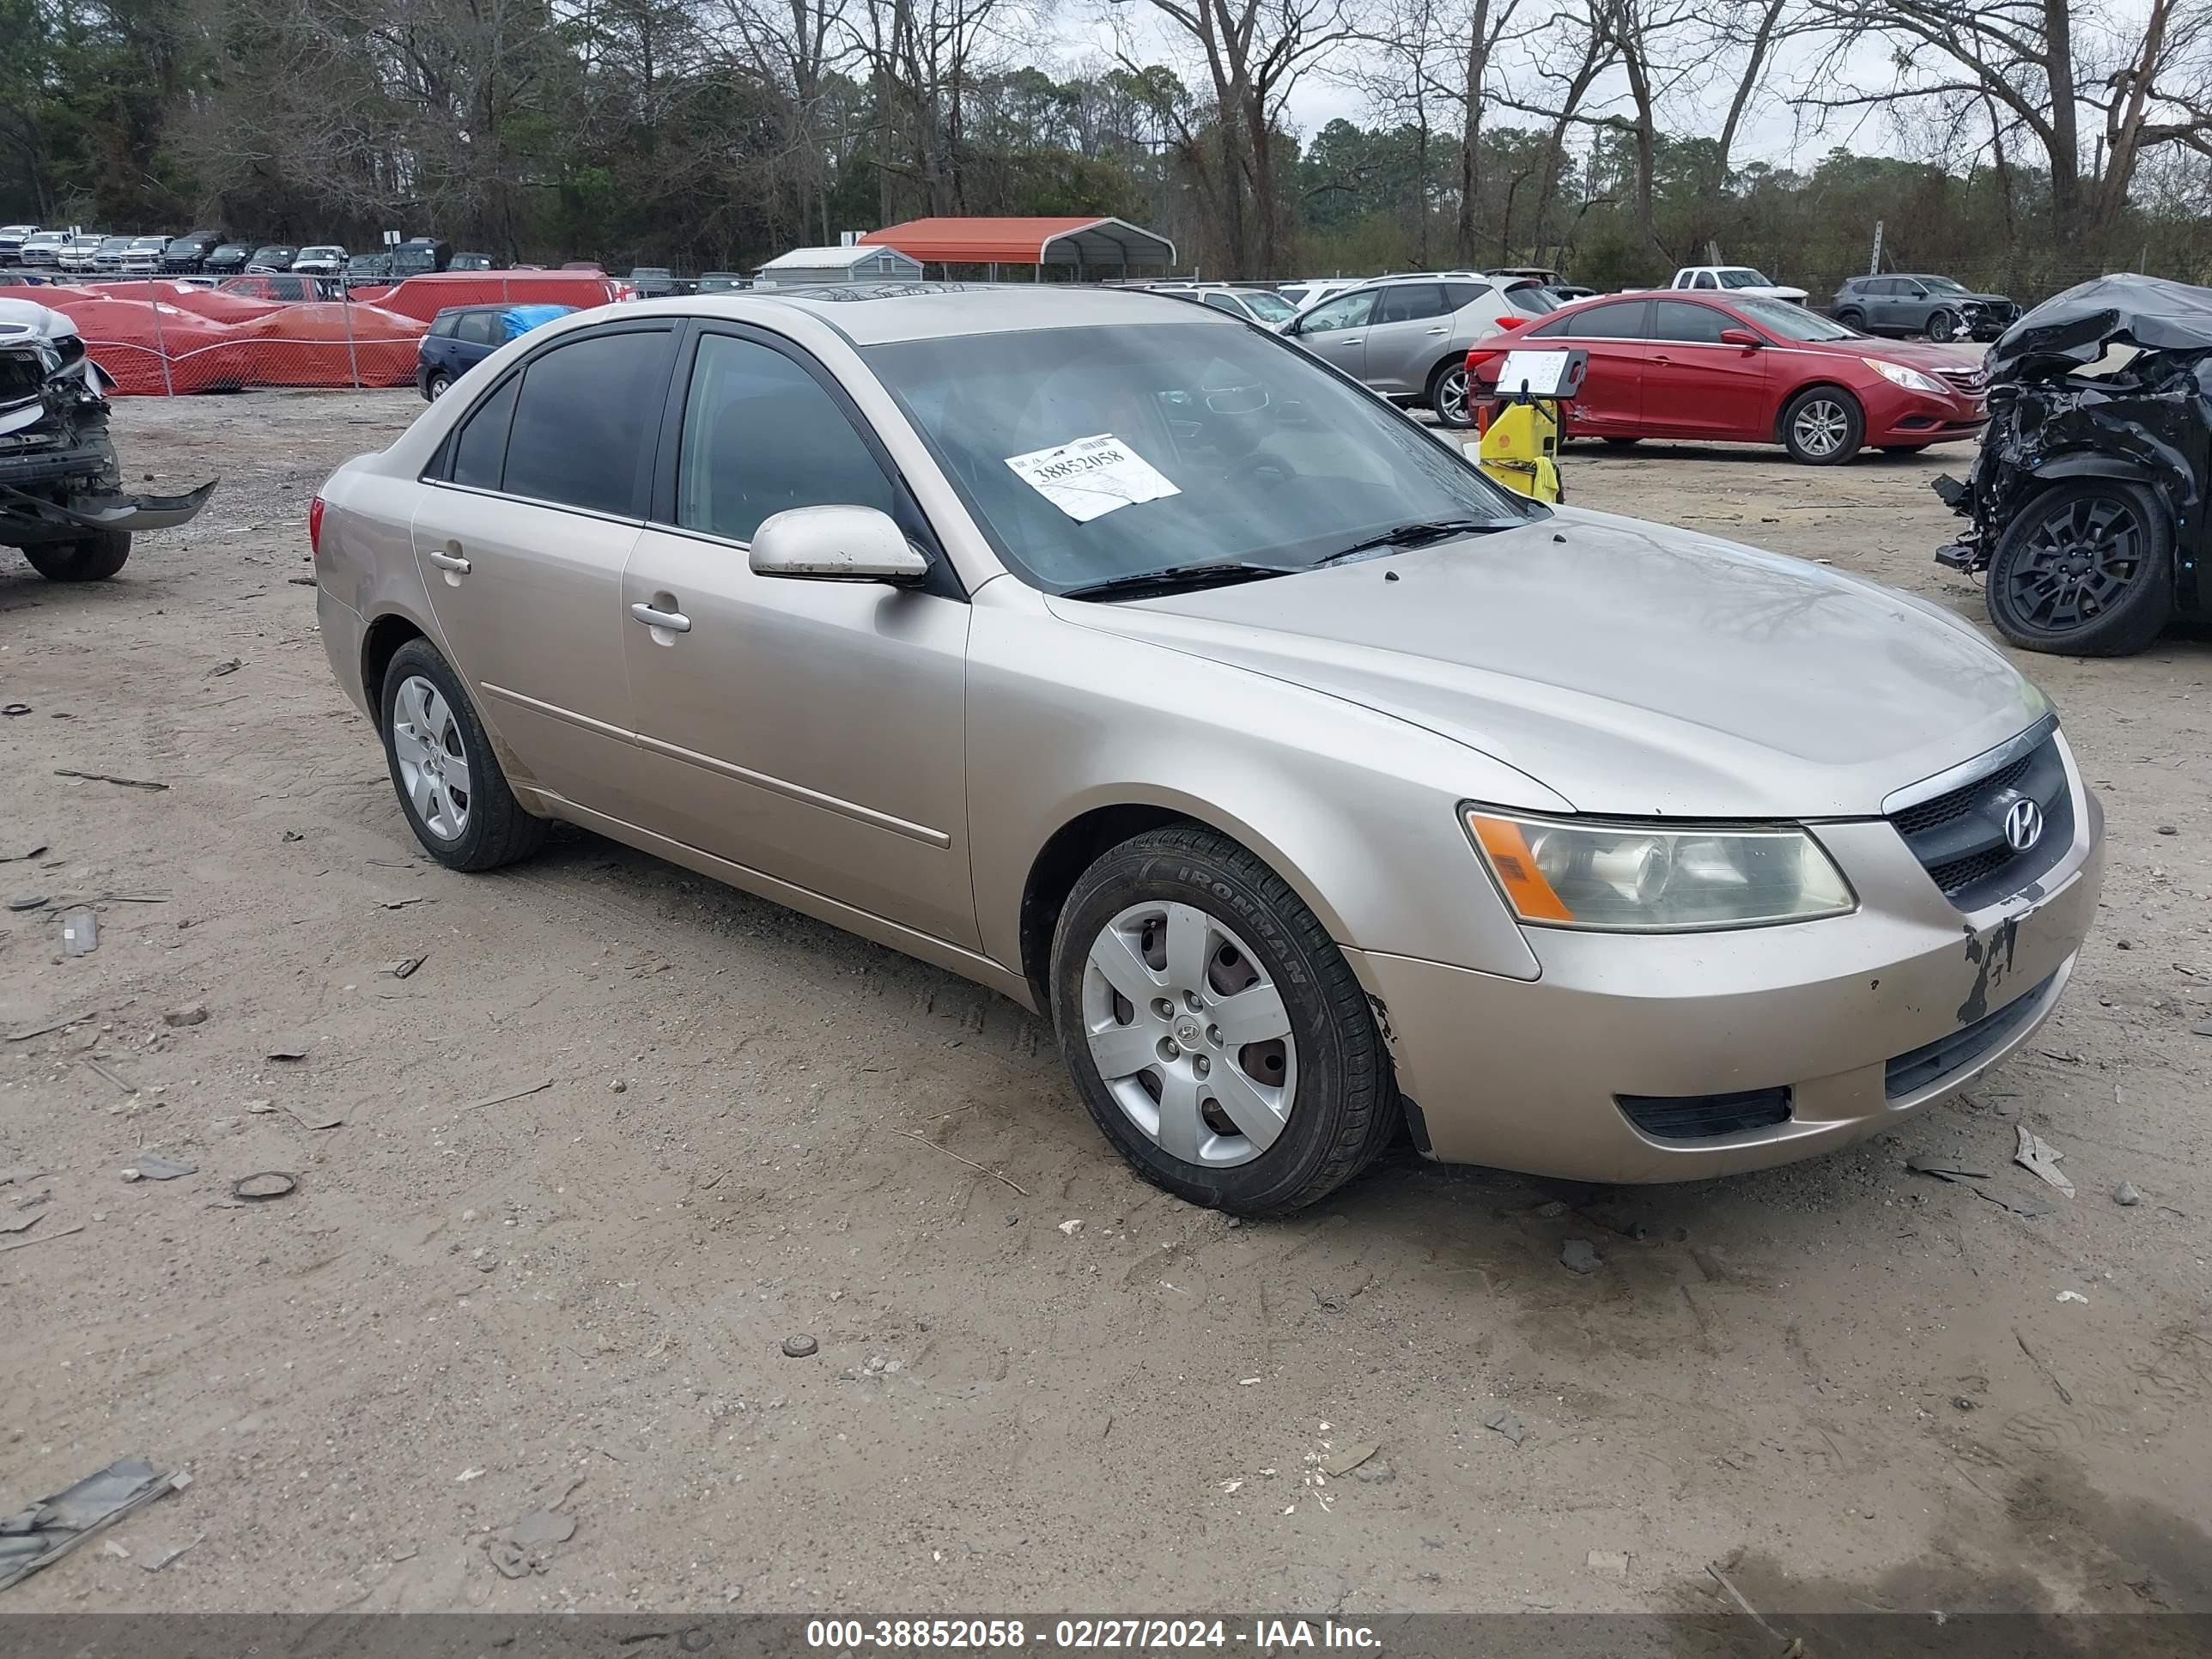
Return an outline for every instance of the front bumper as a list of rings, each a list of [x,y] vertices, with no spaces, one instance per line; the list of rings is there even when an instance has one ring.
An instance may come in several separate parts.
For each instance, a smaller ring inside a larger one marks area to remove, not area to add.
[[[1978,438],[1988,423],[1987,406],[1983,398],[1964,391],[1932,394],[1885,384],[1865,398],[1866,444],[1880,448]]]
[[[1433,1158],[1602,1183],[1699,1179],[1771,1166],[1831,1151],[1870,1135],[1972,1081],[2027,1041],[2060,997],[2096,911],[2102,872],[2102,811],[2076,775],[2074,847],[2026,893],[1971,915],[1953,908],[1886,820],[1814,826],[1862,899],[1853,915],[1803,924],[1711,933],[1626,935],[1527,928],[1541,976],[1524,981],[1377,952],[1351,952],[1377,1007],[1419,1139]],[[1688,1098],[1785,1091],[1788,1115],[1779,1121],[1692,1139],[1650,1134],[1632,1121],[1620,1099]]]

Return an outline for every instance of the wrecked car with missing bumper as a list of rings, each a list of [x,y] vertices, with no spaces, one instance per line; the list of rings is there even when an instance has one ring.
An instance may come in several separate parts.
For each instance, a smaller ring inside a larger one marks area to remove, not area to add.
[[[2032,310],[2004,334],[1988,356],[1990,425],[1966,482],[1939,477],[1933,487],[1972,527],[1935,556],[1939,562],[1969,574],[1984,572],[1990,621],[2009,641],[2027,649],[2081,655],[2126,655],[2147,647],[2171,622],[2212,619],[2212,586],[2206,578],[2212,535],[2206,508],[2212,477],[2212,289],[2136,276],[2114,276],[2079,285]]]
[[[114,575],[128,560],[133,533],[180,526],[198,513],[214,490],[213,481],[176,497],[124,494],[118,460],[108,428],[107,383],[69,318],[50,308],[26,301],[0,301],[0,544],[18,547],[39,574],[58,581],[96,580]]]

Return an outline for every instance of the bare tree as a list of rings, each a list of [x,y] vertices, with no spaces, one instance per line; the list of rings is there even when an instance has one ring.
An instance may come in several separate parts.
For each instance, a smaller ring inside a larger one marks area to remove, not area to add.
[[[1281,115],[1290,92],[1322,53],[1352,36],[1346,0],[1143,0],[1204,62],[1214,94],[1213,127],[1221,161],[1216,185],[1231,276],[1276,275],[1281,272],[1284,228],[1276,175]],[[1133,71],[1139,67],[1125,39],[1120,56]]]
[[[2097,248],[2116,227],[2141,158],[2154,149],[2177,145],[2212,155],[2212,18],[2198,0],[2148,0],[2147,11],[2126,15],[2074,0],[1806,0],[1813,26],[1829,37],[1829,48],[1811,68],[1815,88],[1843,84],[1843,91],[1808,90],[1797,101],[1818,112],[1978,103],[2001,112],[2005,134],[2024,136],[2047,169],[2056,236]],[[1887,46],[1887,84],[1872,87],[1850,80],[1869,43]]]

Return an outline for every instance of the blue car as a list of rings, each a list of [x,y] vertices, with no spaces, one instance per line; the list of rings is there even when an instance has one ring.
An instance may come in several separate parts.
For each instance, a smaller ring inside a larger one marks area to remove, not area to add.
[[[556,304],[490,303],[447,307],[437,313],[420,343],[416,380],[424,399],[435,402],[463,373],[509,341],[576,309]]]

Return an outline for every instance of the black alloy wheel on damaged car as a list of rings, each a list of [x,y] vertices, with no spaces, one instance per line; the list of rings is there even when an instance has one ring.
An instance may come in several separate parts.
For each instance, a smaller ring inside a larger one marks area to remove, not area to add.
[[[2088,656],[2118,656],[2142,650],[2155,639],[2172,614],[2172,520],[2160,495],[2143,485],[2118,478],[2086,478],[2059,484],[2033,499],[2008,526],[1992,556],[1987,576],[1987,602],[1992,622],[2011,642],[2031,650]]]

